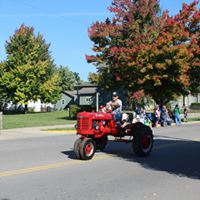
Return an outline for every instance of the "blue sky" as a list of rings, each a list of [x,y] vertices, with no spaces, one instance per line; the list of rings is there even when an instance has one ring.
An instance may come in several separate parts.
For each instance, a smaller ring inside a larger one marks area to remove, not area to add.
[[[92,42],[89,40],[87,31],[91,24],[98,20],[102,21],[111,15],[107,9],[107,7],[111,4],[111,0],[0,0],[0,23],[1,27],[0,34],[0,61],[6,60],[6,55],[4,46],[9,37],[13,35],[15,30],[23,23],[28,26],[34,26],[36,35],[39,31],[43,35],[47,43],[51,43],[50,49],[52,57],[57,65],[61,65],[68,66],[71,71],[79,73],[81,79],[86,81],[88,76],[89,72],[95,72],[96,70],[94,66],[86,62],[85,58],[85,54],[91,54]],[[160,0],[161,8],[164,10],[169,10],[170,14],[175,14],[180,10],[183,2],[189,3],[193,0]]]

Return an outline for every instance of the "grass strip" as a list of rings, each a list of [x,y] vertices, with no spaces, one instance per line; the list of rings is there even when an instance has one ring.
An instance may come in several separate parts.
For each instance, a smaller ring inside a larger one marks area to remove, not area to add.
[[[28,127],[47,126],[58,125],[75,124],[76,122],[76,120],[72,120],[68,119],[68,113],[65,111],[53,111],[55,112],[37,113],[18,114],[12,115],[3,115],[3,127],[4,129],[19,128]]]

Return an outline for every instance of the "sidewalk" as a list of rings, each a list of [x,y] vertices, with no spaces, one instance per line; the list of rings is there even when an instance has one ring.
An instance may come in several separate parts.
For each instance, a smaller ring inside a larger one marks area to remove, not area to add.
[[[46,129],[63,128],[63,129],[68,128],[73,128],[74,126],[74,124],[68,124],[66,125],[56,125],[50,126],[32,127],[21,128],[11,129],[6,129],[0,130],[0,142],[1,140],[16,139],[26,138],[35,137],[41,137],[51,135],[59,135],[57,134],[63,135],[67,133],[67,131],[65,132],[58,131],[54,132],[46,131]],[[74,133],[73,131],[70,132]]]
[[[181,125],[188,125],[196,124],[200,124],[200,121],[190,121],[188,122],[181,122]],[[176,123],[174,122],[170,125],[173,126],[180,126],[180,125],[176,125]],[[155,128],[160,128],[161,127],[160,123],[158,127],[152,127]],[[161,128],[169,127],[171,126],[166,125],[163,127]]]

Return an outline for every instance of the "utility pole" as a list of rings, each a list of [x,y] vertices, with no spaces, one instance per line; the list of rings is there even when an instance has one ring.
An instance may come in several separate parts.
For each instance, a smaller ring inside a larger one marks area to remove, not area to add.
[[[0,112],[0,133],[1,135],[1,131],[3,128],[3,112]]]
[[[99,112],[99,94],[100,93],[96,92],[96,112]]]

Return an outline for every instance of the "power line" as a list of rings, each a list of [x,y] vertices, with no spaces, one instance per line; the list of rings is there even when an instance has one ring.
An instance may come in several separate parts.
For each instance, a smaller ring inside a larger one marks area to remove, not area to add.
[[[27,14],[23,15],[23,14],[18,15],[18,16],[27,17],[35,17],[33,16],[38,17],[58,17],[66,19],[67,18],[75,22],[79,23],[83,23],[83,21],[75,19],[76,18],[73,18],[66,13],[64,14],[59,14],[52,11],[48,9],[45,9],[41,7],[33,5],[29,3],[25,2],[22,0],[21,0],[20,3],[26,6],[26,7],[30,7],[30,8],[44,12],[46,13],[31,14]],[[19,2],[20,1],[14,0],[10,0],[12,1],[16,3],[16,2],[19,3]],[[14,17],[17,15],[13,15]],[[7,16],[9,16],[8,14]],[[10,16],[12,16],[11,14]]]

